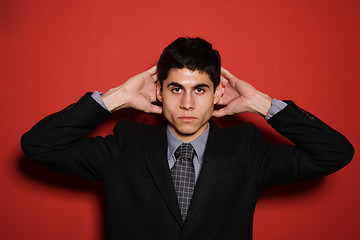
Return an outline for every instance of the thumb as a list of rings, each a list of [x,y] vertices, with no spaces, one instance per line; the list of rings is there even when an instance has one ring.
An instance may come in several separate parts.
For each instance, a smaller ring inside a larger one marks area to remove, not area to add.
[[[225,108],[222,108],[218,110],[214,110],[212,116],[217,117],[222,117],[226,115],[230,115],[231,114],[227,107],[223,107]]]
[[[149,108],[145,111],[149,113],[161,114],[162,112],[162,108],[163,107],[159,106],[153,104],[150,104]]]

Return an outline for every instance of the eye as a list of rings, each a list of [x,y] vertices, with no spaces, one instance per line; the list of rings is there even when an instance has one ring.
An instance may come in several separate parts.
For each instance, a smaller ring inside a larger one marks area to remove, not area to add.
[[[206,91],[202,88],[198,87],[199,88],[195,88],[195,92],[198,93],[202,93]]]
[[[174,88],[170,90],[175,93],[180,93],[181,92],[181,88],[177,87]]]

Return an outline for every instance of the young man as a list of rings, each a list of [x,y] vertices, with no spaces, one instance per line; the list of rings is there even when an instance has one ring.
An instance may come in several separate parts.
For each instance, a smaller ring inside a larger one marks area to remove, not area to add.
[[[167,47],[160,58],[158,66],[133,77],[118,87],[112,89],[100,96],[97,92],[87,94],[76,103],[42,120],[23,136],[22,145],[24,152],[33,159],[54,169],[78,176],[104,182],[106,188],[108,205],[108,239],[252,239],[252,224],[255,205],[262,188],[272,185],[287,183],[323,176],[338,170],[350,162],[353,156],[353,148],[346,138],[309,113],[299,108],[292,101],[282,102],[260,92],[247,83],[238,79],[229,72],[221,67],[219,53],[207,42],[198,38],[179,38]],[[296,146],[284,145],[274,146],[262,140],[258,130],[252,123],[220,129],[209,119],[242,112],[250,112],[263,116],[272,127],[296,144]],[[159,126],[151,126],[120,120],[114,129],[114,134],[106,137],[87,138],[83,137],[108,117],[111,112],[127,107],[158,114],[163,113],[167,121]],[[214,104],[224,105],[223,109],[213,110]],[[162,106],[154,105],[155,100],[161,101]]]

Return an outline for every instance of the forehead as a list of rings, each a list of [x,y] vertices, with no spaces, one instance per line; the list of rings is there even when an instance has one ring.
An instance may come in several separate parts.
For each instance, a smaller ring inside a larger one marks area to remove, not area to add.
[[[203,73],[197,70],[193,71],[186,68],[180,69],[172,68],[169,72],[168,76],[164,81],[164,86],[168,86],[166,85],[172,82],[174,82],[182,85],[185,87],[190,86],[188,87],[194,86],[200,84],[205,84],[209,86],[211,88],[213,88],[213,84],[208,74],[207,73]]]

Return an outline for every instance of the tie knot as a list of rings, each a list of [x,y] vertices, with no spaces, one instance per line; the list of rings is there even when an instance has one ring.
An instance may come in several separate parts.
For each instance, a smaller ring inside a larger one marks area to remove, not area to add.
[[[180,157],[184,157],[184,158],[192,160],[195,153],[195,151],[193,147],[190,143],[182,143],[176,150],[174,154],[176,159],[178,159]]]

